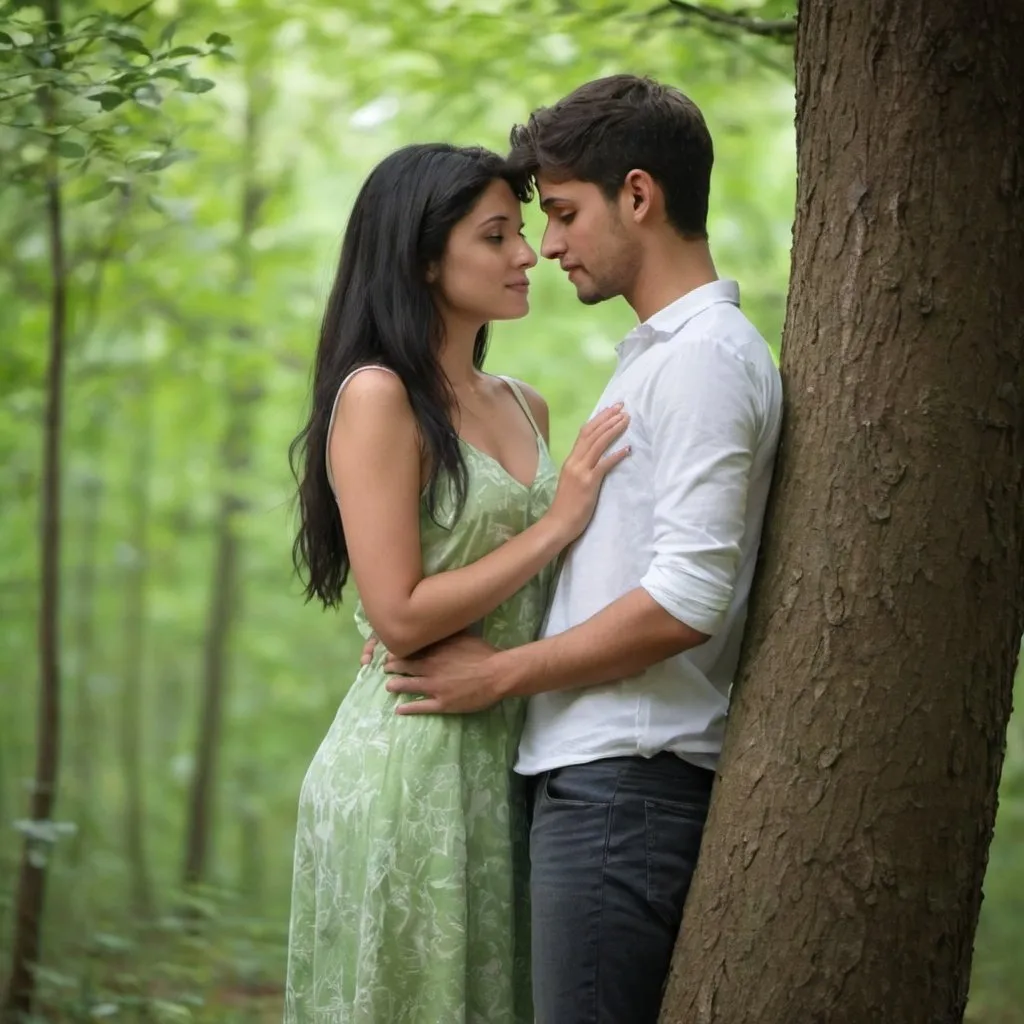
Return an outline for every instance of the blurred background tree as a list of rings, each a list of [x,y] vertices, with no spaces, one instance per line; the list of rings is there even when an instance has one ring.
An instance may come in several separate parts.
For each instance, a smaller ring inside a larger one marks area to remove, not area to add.
[[[702,106],[717,144],[710,230],[720,273],[740,280],[746,311],[777,350],[785,309],[795,185],[792,35],[739,32],[728,7],[583,0],[349,0],[157,0],[145,5],[63,0],[60,10],[10,0],[0,5],[0,259],[0,629],[0,973],[9,970],[20,865],[47,877],[35,1006],[38,1020],[279,1020],[295,809],[301,777],[356,669],[359,644],[346,607],[335,616],[304,605],[289,562],[294,520],[286,447],[302,422],[318,324],[350,203],[373,163],[402,143],[441,139],[505,149],[509,126],[587,79],[617,71],[648,73],[680,86]],[[562,456],[601,390],[632,315],[622,303],[582,308],[553,265],[535,270],[531,317],[495,329],[488,368],[522,377],[541,390],[551,404],[554,453]],[[975,963],[970,1020],[1022,1022],[1024,736],[1013,722]],[[52,789],[35,728],[40,689],[55,723]],[[793,5],[768,1],[749,12],[770,23],[791,18]],[[538,244],[542,219],[530,208],[526,235]]]

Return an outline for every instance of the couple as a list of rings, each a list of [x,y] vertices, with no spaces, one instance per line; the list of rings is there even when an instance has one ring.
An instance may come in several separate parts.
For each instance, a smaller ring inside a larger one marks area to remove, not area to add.
[[[627,74],[589,82],[513,131],[508,159],[481,150],[418,144],[391,155],[372,172],[355,203],[318,343],[311,416],[299,439],[301,527],[295,550],[310,596],[335,606],[351,570],[360,598],[354,614],[368,643],[362,667],[304,778],[299,806],[285,1019],[294,1024],[654,1024],[705,820],[735,670],[781,418],[781,384],[767,345],[740,311],[737,285],[717,277],[705,234],[713,144],[698,108],[677,90]],[[483,373],[488,321],[524,317],[534,253],[522,235],[521,207],[536,191],[547,220],[541,255],[559,261],[584,304],[622,295],[641,321],[619,346],[616,371],[559,473],[547,452],[548,410],[542,397],[524,383]]]

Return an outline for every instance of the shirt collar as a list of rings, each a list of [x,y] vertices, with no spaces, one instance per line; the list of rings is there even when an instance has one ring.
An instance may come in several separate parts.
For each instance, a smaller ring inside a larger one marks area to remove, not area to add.
[[[719,279],[701,286],[689,292],[654,314],[640,326],[649,327],[660,336],[670,336],[675,334],[691,319],[711,306],[720,303],[730,303],[739,306],[739,288],[736,281],[727,279]]]
[[[620,359],[635,351],[637,346],[670,339],[690,320],[711,306],[721,303],[739,304],[739,288],[736,281],[729,279],[719,279],[701,286],[685,294],[635,327],[616,347]]]

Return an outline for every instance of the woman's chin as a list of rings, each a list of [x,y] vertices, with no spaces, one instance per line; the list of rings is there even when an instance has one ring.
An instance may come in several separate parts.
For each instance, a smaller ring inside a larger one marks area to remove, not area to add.
[[[495,321],[502,320],[514,320],[523,318],[528,314],[530,309],[528,296],[524,296],[515,303],[505,306],[500,312],[496,311],[490,319]]]

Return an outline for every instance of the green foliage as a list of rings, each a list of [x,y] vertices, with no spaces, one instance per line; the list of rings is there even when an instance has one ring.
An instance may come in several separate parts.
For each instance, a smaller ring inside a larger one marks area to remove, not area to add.
[[[40,841],[53,853],[42,1014],[49,1020],[279,1020],[295,806],[302,775],[356,670],[358,648],[348,597],[340,616],[303,605],[290,566],[294,491],[285,451],[302,421],[318,324],[350,203],[373,162],[409,140],[446,139],[504,148],[510,125],[589,78],[614,71],[647,72],[678,84],[701,104],[716,140],[716,162],[710,228],[719,271],[740,280],[747,312],[776,347],[784,315],[795,179],[791,54],[786,43],[719,29],[654,4],[541,0],[409,0],[403,4],[165,0],[143,7],[110,0],[103,6],[66,3],[63,27],[47,26],[37,5],[0,5],[0,168],[7,186],[0,195],[0,560],[0,818],[22,820],[34,752],[36,545],[48,279],[41,183],[54,154],[67,205],[70,327],[65,445],[62,637],[65,724],[58,819],[77,825],[75,836],[49,831]],[[531,316],[495,329],[488,368],[524,378],[549,399],[555,456],[564,455],[603,387],[632,316],[621,303],[581,308],[555,266],[542,263],[533,274]],[[180,892],[188,786],[196,761],[196,732],[221,491],[242,499],[232,519],[241,539],[240,583],[234,608],[211,870],[202,891]],[[1010,952],[1022,945],[1019,856],[1024,750],[1019,728],[1012,736],[974,978],[976,1020],[1011,1020],[1024,995]],[[133,911],[124,818],[128,782],[122,737],[125,686],[139,688],[144,843],[157,906],[146,919]],[[226,469],[220,451],[234,396],[252,387],[247,466]],[[0,949],[10,934],[10,895],[21,836],[9,827],[0,832]],[[128,677],[129,581],[145,572],[142,669]],[[793,4],[772,0],[744,11],[769,20],[790,16]],[[133,518],[142,494],[149,528],[141,540]],[[538,245],[542,218],[530,208],[525,232]],[[151,437],[140,488],[139,437]]]
[[[53,151],[65,164],[73,200],[91,202],[118,188],[124,194],[138,177],[164,168],[189,154],[174,148],[175,120],[161,109],[168,93],[199,94],[214,88],[211,80],[191,75],[193,58],[211,56],[228,59],[229,36],[211,32],[204,46],[173,46],[173,22],[154,40],[141,23],[149,3],[125,14],[66,5],[64,22],[47,21],[41,7],[9,0],[0,9],[0,107],[3,125],[16,131],[3,133],[0,155],[8,183],[26,183],[38,178],[47,154]]]

